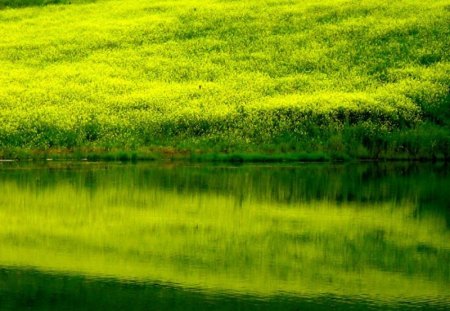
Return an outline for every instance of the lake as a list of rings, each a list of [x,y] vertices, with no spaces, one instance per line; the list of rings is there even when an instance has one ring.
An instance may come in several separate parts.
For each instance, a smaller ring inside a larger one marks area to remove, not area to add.
[[[448,310],[450,305],[450,168],[444,164],[423,164],[417,163],[229,165],[222,164],[156,163],[123,164],[117,163],[51,162],[35,163],[1,162],[0,170],[0,310],[314,310]]]

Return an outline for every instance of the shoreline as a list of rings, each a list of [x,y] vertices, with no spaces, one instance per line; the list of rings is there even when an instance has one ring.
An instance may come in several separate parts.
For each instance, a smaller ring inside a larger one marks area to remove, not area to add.
[[[0,162],[43,161],[118,162],[141,162],[164,161],[182,162],[229,163],[281,163],[286,162],[290,163],[299,162],[324,163],[373,162],[417,162],[436,163],[434,162],[446,163],[450,161],[450,157],[442,156],[413,156],[409,154],[382,154],[377,157],[353,157],[347,154],[335,154],[326,152],[218,152],[177,150],[172,148],[156,148],[145,150],[123,150],[115,149],[111,150],[103,149],[77,149],[31,150],[20,149],[11,151],[0,150]]]

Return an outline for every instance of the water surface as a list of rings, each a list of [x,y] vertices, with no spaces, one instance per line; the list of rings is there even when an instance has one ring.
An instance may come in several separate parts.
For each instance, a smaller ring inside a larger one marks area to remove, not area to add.
[[[22,164],[0,163],[0,310],[330,310],[444,310],[450,308],[450,169],[439,164],[257,165],[232,166],[228,165],[64,163]]]

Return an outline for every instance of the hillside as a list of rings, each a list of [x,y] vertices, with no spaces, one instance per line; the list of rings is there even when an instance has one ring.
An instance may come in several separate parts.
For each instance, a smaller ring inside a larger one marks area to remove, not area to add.
[[[52,1],[59,4],[44,5],[46,1],[0,0],[0,92],[0,158],[16,157],[26,153],[78,153],[118,151],[143,153],[157,151],[165,153],[200,154],[276,154],[321,153],[333,158],[450,158],[450,0],[348,1],[285,0],[213,1],[170,0],[144,1]]]

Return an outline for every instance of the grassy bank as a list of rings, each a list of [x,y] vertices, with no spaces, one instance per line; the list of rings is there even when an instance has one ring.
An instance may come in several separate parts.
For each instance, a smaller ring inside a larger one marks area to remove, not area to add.
[[[183,157],[224,158],[242,155],[260,154],[261,158],[320,154],[332,159],[360,158],[441,159],[450,157],[450,113],[449,104],[450,66],[448,49],[450,2],[445,0],[431,1],[402,0],[391,3],[375,0],[353,2],[347,1],[131,1],[105,1],[0,9],[0,154],[2,158],[49,154],[73,157],[82,150],[83,155],[115,153],[143,156],[162,149],[161,156],[177,154]]]

